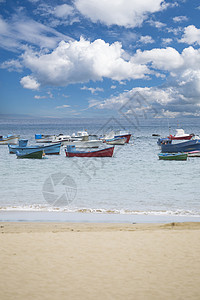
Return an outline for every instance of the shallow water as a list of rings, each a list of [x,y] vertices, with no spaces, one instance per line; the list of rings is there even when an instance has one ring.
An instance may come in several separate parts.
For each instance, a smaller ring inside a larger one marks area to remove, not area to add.
[[[165,137],[168,133],[168,127],[140,126],[140,130],[126,126],[133,134],[130,144],[123,146],[116,146],[113,158],[66,158],[63,148],[60,156],[48,156],[42,160],[36,160],[16,159],[16,155],[9,155],[7,146],[0,146],[0,164],[1,168],[0,179],[0,210],[35,211],[49,211],[110,213],[148,215],[159,215],[200,216],[199,177],[200,171],[200,158],[191,158],[186,161],[159,161],[157,155],[159,151],[157,144],[157,138],[152,137],[152,133],[158,133]],[[23,138],[28,138],[30,145],[34,143],[34,133],[51,134],[57,133],[71,134],[86,127],[91,134],[100,133],[100,125],[94,123],[86,124],[58,124],[54,122],[47,124],[42,124],[35,121],[29,121],[25,124],[18,123],[0,124],[1,134],[18,133]],[[186,132],[200,134],[200,125],[191,126],[183,126]]]

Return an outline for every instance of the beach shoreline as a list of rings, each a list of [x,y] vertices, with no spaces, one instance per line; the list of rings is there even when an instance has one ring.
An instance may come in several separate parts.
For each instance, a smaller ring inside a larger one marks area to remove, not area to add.
[[[80,223],[58,222],[0,222],[1,252],[0,299],[114,299],[199,299],[200,289],[200,222],[131,224],[123,223]]]

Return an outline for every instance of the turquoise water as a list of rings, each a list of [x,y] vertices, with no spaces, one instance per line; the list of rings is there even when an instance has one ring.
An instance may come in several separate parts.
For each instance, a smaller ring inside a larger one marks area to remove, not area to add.
[[[113,158],[66,158],[63,148],[60,156],[49,156],[42,160],[17,160],[15,155],[9,155],[7,146],[0,146],[0,163],[1,167],[0,178],[0,213],[7,211],[16,211],[20,212],[29,211],[48,212],[46,211],[96,213],[129,215],[190,216],[200,217],[200,190],[199,185],[200,173],[200,158],[191,158],[187,161],[159,161],[157,155],[159,151],[157,144],[157,138],[152,137],[152,133],[158,133],[165,137],[169,132],[166,126],[141,126],[137,129],[132,126],[125,126],[134,135],[129,144],[124,146],[116,146]],[[17,133],[23,138],[28,138],[30,145],[34,143],[34,133],[51,134],[57,133],[69,134],[86,128],[90,134],[103,133],[102,124],[95,124],[95,120],[87,124],[76,123],[66,124],[65,122],[58,124],[54,121],[42,125],[39,121],[29,121],[21,123],[17,121],[0,124],[1,134]],[[200,125],[185,125],[184,129],[188,133],[200,134]]]

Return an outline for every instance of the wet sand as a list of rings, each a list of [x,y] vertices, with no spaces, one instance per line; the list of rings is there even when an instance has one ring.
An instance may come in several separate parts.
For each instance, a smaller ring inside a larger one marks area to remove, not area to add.
[[[200,291],[200,223],[141,224],[137,224],[67,223],[15,223],[0,223],[0,264],[1,268],[0,277],[0,299],[91,299],[174,299],[199,299]]]

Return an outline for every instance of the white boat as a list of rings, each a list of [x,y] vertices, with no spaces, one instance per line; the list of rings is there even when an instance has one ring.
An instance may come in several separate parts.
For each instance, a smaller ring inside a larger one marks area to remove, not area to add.
[[[127,139],[124,137],[123,138],[121,137],[117,138],[114,138],[105,140],[105,143],[109,145],[124,145],[125,144]]]
[[[19,136],[15,135],[10,135],[6,136],[0,136],[0,145],[8,145],[8,144],[12,145],[16,145],[18,144]]]
[[[54,135],[49,135],[35,134],[35,139],[37,143],[51,143],[52,141],[56,136]]]
[[[71,140],[76,141],[76,140],[83,141],[88,141],[89,139],[89,135],[87,131],[86,130],[84,131],[78,131],[77,134],[73,133],[71,137]]]
[[[78,148],[98,148],[101,144],[102,146],[102,141],[100,140],[90,140],[86,141],[68,141],[67,143],[67,141],[63,144],[67,146],[71,145],[75,145],[77,149]]]
[[[54,136],[53,140],[52,138],[52,143],[56,143],[61,142],[62,145],[66,145],[66,143],[70,141],[71,138],[70,135],[66,135],[60,134],[58,136]]]

